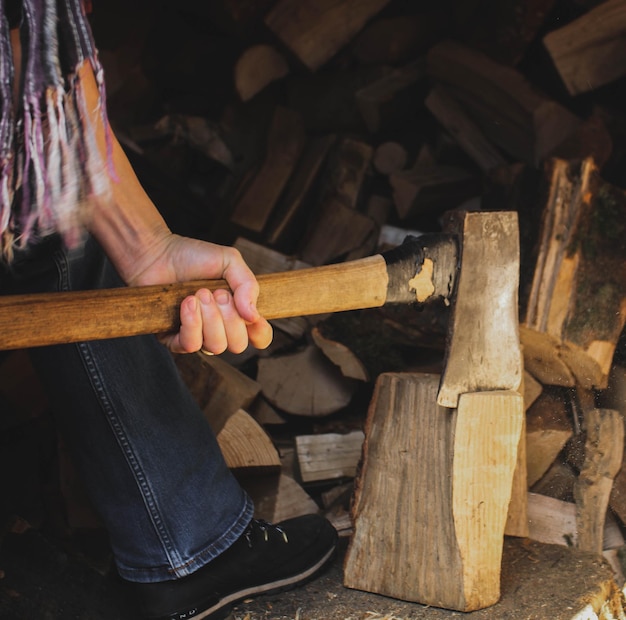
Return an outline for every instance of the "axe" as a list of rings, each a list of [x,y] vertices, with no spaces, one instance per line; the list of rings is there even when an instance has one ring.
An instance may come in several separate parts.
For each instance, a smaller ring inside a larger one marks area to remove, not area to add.
[[[441,406],[456,407],[459,394],[464,392],[494,389],[516,389],[521,379],[521,361],[517,320],[517,291],[519,267],[516,213],[491,212],[456,215],[452,232],[408,237],[402,245],[387,252],[353,261],[281,273],[257,275],[259,286],[258,310],[267,320],[369,308],[401,303],[421,305],[439,298],[452,305],[445,364],[438,401]],[[172,331],[179,327],[179,306],[184,298],[202,288],[212,290],[229,287],[224,280],[198,280],[174,284],[82,291],[0,296],[0,350],[13,349]]]

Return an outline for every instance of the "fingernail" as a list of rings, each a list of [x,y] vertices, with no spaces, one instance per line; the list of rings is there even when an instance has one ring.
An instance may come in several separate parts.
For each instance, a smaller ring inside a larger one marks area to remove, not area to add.
[[[216,291],[218,292],[214,293],[214,298],[216,302],[220,305],[227,305],[229,302],[230,298],[227,292],[225,291]]]

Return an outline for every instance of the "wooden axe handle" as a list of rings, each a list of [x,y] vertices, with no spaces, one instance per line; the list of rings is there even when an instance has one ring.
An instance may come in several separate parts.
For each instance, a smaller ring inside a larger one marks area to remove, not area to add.
[[[30,347],[172,331],[178,329],[180,304],[184,298],[202,288],[213,290],[229,287],[224,280],[199,280],[173,284],[83,291],[0,296],[0,350]],[[257,275],[260,288],[258,310],[267,320],[376,307],[389,302],[417,302],[415,290],[410,288],[409,281],[418,277],[424,262],[424,252],[421,244],[409,241],[393,251],[354,261],[281,273]],[[453,270],[456,259],[456,244],[451,240],[442,244],[450,248],[443,251],[446,259],[442,269]],[[450,294],[442,291],[434,288],[430,297]],[[423,278],[433,280],[432,272],[423,271]],[[454,274],[450,273],[448,279],[451,286]]]

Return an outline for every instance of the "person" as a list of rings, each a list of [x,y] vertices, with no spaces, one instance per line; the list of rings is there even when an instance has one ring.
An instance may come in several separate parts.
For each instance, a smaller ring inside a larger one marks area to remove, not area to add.
[[[242,351],[249,345],[266,348],[273,337],[270,325],[257,311],[258,283],[236,249],[173,234],[141,186],[106,118],[104,79],[82,0],[0,0],[0,226],[3,261],[0,278],[1,294],[136,286],[205,278],[225,278],[231,290],[202,290],[186,298],[180,306],[180,329],[173,334],[92,341],[30,349],[31,356],[54,405],[58,423],[98,511],[108,531],[118,573],[135,594],[140,616],[153,619],[221,618],[242,597],[292,587],[316,575],[332,558],[338,537],[334,528],[319,515],[308,515],[273,525],[253,518],[254,507],[225,464],[215,438],[176,370],[171,353]]]

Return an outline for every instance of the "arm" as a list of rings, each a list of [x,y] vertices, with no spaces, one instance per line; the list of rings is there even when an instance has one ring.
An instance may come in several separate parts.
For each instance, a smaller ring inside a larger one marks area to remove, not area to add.
[[[201,348],[218,354],[227,349],[237,353],[243,351],[249,342],[258,349],[268,346],[272,337],[271,327],[259,314],[256,308],[259,285],[237,250],[173,234],[141,186],[119,143],[113,137],[113,161],[119,181],[112,183],[112,201],[96,203],[88,226],[126,283],[130,285],[145,285],[206,278],[225,278],[234,294],[224,290],[210,292],[204,288],[183,301],[180,308],[181,328],[178,333],[165,336],[162,341],[174,352],[192,352]],[[105,129],[98,111],[98,92],[93,74],[89,65],[81,67],[81,76],[89,109],[93,115],[93,123],[97,130],[97,137],[103,153],[105,149]]]

